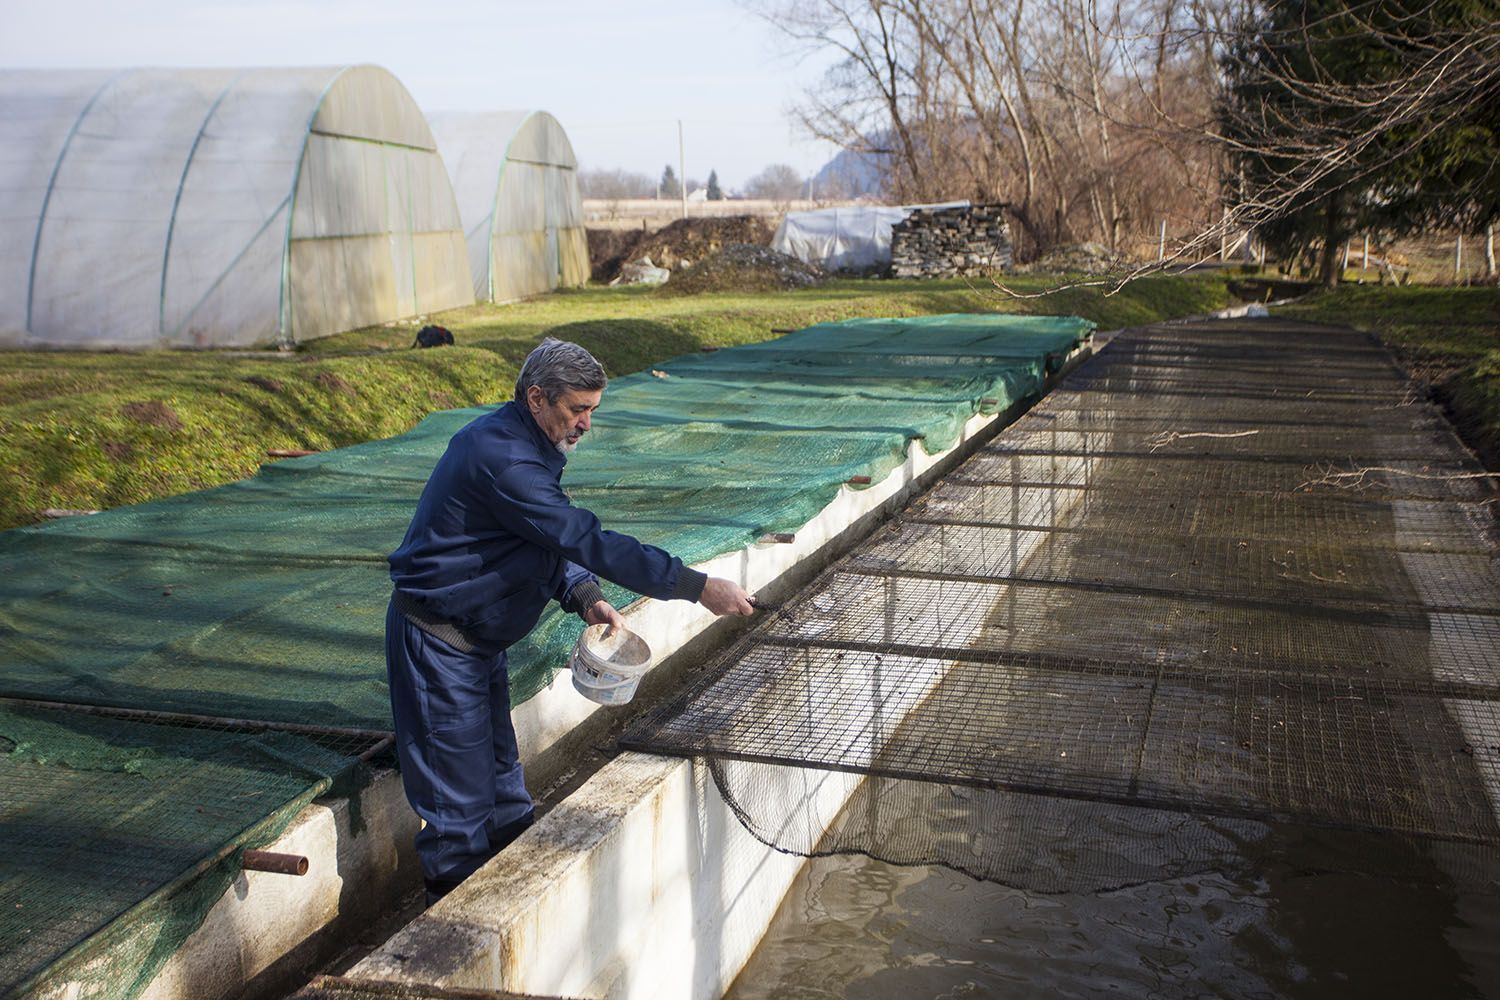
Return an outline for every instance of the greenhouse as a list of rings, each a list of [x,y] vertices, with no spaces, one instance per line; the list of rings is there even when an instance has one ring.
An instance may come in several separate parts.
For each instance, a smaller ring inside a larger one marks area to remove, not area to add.
[[[589,277],[588,251],[577,181],[576,159],[566,134],[554,116],[540,111],[432,114],[428,117],[453,183],[466,238],[475,298],[480,301],[508,302],[562,287],[581,286]]]
[[[11,347],[98,348],[284,346],[342,331],[471,303],[455,199],[425,118],[400,82],[378,66],[331,68],[0,72],[0,345]]]

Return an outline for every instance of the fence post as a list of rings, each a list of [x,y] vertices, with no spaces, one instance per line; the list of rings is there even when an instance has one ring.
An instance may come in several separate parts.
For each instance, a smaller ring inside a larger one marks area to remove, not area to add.
[[[1166,221],[1163,217],[1160,223],[1159,235],[1158,262],[1159,263],[1164,261],[1165,253]]]
[[[1369,237],[1366,233],[1363,238],[1363,248],[1361,270],[1362,275],[1367,271],[1369,262]]]
[[[1496,273],[1495,236],[1495,226],[1492,224],[1488,226],[1486,236],[1486,276],[1493,277]]]
[[[688,217],[688,208],[685,166],[685,149],[682,119],[677,121],[679,137],[679,182],[681,201],[681,211],[683,220]]]
[[[1455,283],[1459,282],[1462,277],[1462,260],[1463,238],[1461,231],[1456,239],[1455,247],[1454,268]]]

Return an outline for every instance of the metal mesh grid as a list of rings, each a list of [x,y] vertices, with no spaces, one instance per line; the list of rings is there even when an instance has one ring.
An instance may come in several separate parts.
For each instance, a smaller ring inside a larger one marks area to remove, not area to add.
[[[1048,409],[1034,409],[1023,415],[1008,428],[1006,437],[1028,431],[1117,431],[1152,435],[1180,428],[1180,414],[1174,410],[1139,406],[1126,411],[1103,408],[1070,408],[1060,405],[1066,398],[1067,389],[1060,389],[1048,398]],[[1451,440],[1452,428],[1440,415],[1426,407],[1404,405],[1387,409],[1336,413],[1320,423],[1325,432],[1348,430],[1376,430],[1399,433],[1438,433],[1446,440]],[[1307,421],[1298,416],[1278,413],[1284,406],[1269,405],[1252,410],[1238,406],[1233,412],[1194,415],[1197,423],[1209,429],[1230,432],[1256,428],[1260,433],[1302,428]]]
[[[1107,802],[1202,831],[1192,816],[1325,827],[1475,847],[1491,858],[1500,838],[1500,591],[1492,490],[1438,413],[1412,395],[1387,356],[1364,337],[1266,323],[1154,329],[1118,339],[1034,410],[726,651],[696,685],[643,719],[621,742],[631,748],[710,757],[730,802],[757,834],[788,850],[853,849],[888,857],[880,843],[899,832],[901,860],[937,860],[989,877],[1033,865],[992,855],[1017,837],[996,835],[996,801],[1057,815]],[[788,818],[817,797],[764,796],[745,762],[872,777],[839,812]],[[992,796],[955,830],[939,824],[918,849],[910,820],[875,801],[933,802],[936,793],[898,790],[914,780],[962,797]],[[1340,479],[1327,474],[1362,462],[1393,470]],[[1067,882],[1048,861],[1046,883]]]
[[[1064,671],[1116,671],[1188,678],[1232,672],[1278,677],[1322,676],[1388,684],[1397,692],[1482,696],[1500,689],[1494,651],[1500,647],[1500,617],[1468,614],[1433,615],[1420,610],[1352,611],[1332,607],[1291,608],[1258,602],[1231,603],[1201,598],[1167,598],[1128,592],[1082,591],[1055,584],[1006,581],[964,582],[918,578],[882,577],[836,572],[822,578],[803,601],[768,620],[752,644],[875,652],[895,651],[982,663],[1020,663]]]
[[[1192,594],[1297,604],[1309,601],[1369,606],[1414,605],[1500,613],[1500,590],[1496,586],[1493,560],[1483,553],[1399,552],[1330,544],[1174,535],[1135,533],[1095,533],[1093,528],[1067,533],[1039,530],[977,527],[965,524],[900,523],[850,560],[852,570],[985,578],[1002,577],[1063,582],[1079,586],[1167,594]]]
[[[1131,457],[1193,461],[1252,459],[1256,461],[1305,462],[1326,459],[1329,455],[1350,458],[1364,450],[1378,461],[1396,459],[1421,461],[1431,456],[1433,448],[1447,445],[1447,436],[1436,430],[1372,434],[1369,428],[1331,430],[1320,426],[1317,435],[1286,426],[1220,430],[1221,424],[1213,422],[1213,428],[1182,432],[1165,427],[1150,431],[1137,427],[1015,427],[990,450],[995,454],[1076,456],[1081,457]]]
[[[1138,455],[1139,475],[1128,483],[1132,501],[1142,506],[1165,506],[1182,498],[1209,495],[1276,495],[1320,492],[1385,500],[1406,499],[1487,501],[1491,495],[1482,480],[1453,478],[1475,471],[1471,463],[1441,458],[1385,461],[1351,486],[1327,481],[1330,474],[1348,474],[1364,467],[1337,453],[1324,461],[1271,459],[1180,462],[1170,456]],[[1094,475],[1111,456],[1041,455],[1014,455],[989,450],[973,457],[949,482],[998,487],[1071,487],[1079,489],[1103,488]]]
[[[1251,492],[1233,496],[1203,495],[1194,505],[1161,504],[1153,512],[1153,523],[1172,534],[1235,540],[1254,539],[1297,542],[1307,538],[1338,537],[1345,546],[1383,548],[1395,551],[1489,553],[1495,535],[1494,520],[1485,504],[1403,500],[1375,503],[1351,497],[1328,495],[1273,498]],[[960,524],[1069,532],[1083,530],[1084,518],[1098,507],[1087,493],[1069,510],[1052,513],[1047,502],[1053,498],[1030,491],[990,489],[950,481],[936,488],[911,507],[905,519],[908,523]]]
[[[694,707],[695,724],[665,723],[660,739],[689,745],[696,754],[820,767],[1028,793],[1278,821],[1324,820],[1341,827],[1500,843],[1500,834],[1474,756],[1483,752],[1494,764],[1500,739],[1500,712],[1493,704],[1477,718],[1476,734],[1466,737],[1440,699],[1387,682],[1313,674],[1168,671],[1115,665],[1067,670],[831,648],[758,646],[746,651],[740,668],[756,680]],[[720,723],[705,739],[696,722],[699,713]],[[856,700],[872,707],[850,712]]]

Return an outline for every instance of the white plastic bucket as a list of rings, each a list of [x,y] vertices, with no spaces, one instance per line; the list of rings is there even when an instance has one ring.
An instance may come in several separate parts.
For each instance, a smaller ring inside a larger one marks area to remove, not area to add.
[[[570,659],[573,685],[581,695],[599,704],[610,706],[626,704],[632,699],[641,678],[650,666],[652,655],[648,644],[639,636],[627,629],[600,624],[586,627],[576,644]]]

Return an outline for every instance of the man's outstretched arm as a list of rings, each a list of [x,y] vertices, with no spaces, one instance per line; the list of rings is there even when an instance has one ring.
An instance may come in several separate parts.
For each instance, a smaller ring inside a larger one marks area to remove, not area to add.
[[[707,577],[661,549],[624,534],[605,530],[592,512],[573,506],[550,472],[539,464],[519,461],[498,472],[493,481],[499,517],[505,527],[524,539],[559,553],[569,562],[636,592],[660,599],[682,599],[698,601],[717,615],[754,613],[747,593],[732,581]],[[603,594],[585,609],[607,619],[607,613],[598,608]],[[566,596],[586,584],[582,581],[570,587]]]

